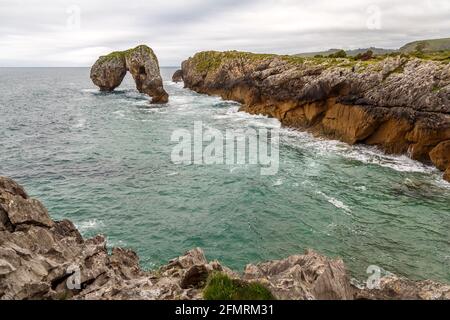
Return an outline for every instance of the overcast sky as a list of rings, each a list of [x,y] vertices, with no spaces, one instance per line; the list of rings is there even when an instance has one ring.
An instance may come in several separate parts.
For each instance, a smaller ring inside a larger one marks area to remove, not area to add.
[[[257,52],[289,54],[335,48],[349,49],[373,46],[389,48],[397,48],[409,41],[428,38],[450,37],[450,0],[271,0],[167,0],[163,1],[147,0],[0,0],[0,66],[90,66],[98,56],[114,50],[126,49],[142,43],[147,44],[154,49],[162,66],[175,66],[196,52],[203,50],[241,50]]]

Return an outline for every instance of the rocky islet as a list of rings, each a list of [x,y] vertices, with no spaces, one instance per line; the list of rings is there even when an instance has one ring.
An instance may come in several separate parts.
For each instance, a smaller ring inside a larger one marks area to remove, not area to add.
[[[124,51],[117,51],[101,57],[94,64],[91,69],[90,77],[94,84],[98,86],[100,90],[108,92],[112,91],[120,85],[124,78],[127,72],[130,72],[136,84],[136,87],[139,92],[149,95],[153,99],[150,101],[154,104],[162,104],[168,102],[168,95],[163,87],[163,83],[160,71],[158,59],[151,48],[145,45],[140,45],[138,47]]]

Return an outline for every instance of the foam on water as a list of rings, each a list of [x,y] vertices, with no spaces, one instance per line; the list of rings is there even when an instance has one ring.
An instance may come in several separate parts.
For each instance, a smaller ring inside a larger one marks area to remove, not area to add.
[[[81,233],[84,233],[101,229],[103,226],[104,228],[104,224],[103,222],[96,219],[88,219],[90,220],[83,221],[79,223],[74,224]]]
[[[431,279],[448,281],[450,266],[448,255],[448,233],[450,217],[450,184],[442,180],[442,173],[407,158],[387,155],[373,147],[355,146],[313,137],[309,133],[282,128],[276,119],[239,112],[239,104],[192,92],[168,80],[176,69],[162,69],[166,90],[170,95],[169,104],[156,108],[148,103],[149,97],[138,93],[132,78],[128,75],[116,93],[99,92],[91,83],[88,69],[22,69],[12,70],[0,68],[0,133],[3,149],[0,155],[0,174],[12,177],[25,186],[30,195],[43,201],[53,218],[75,221],[84,237],[107,234],[109,246],[125,246],[137,251],[144,269],[156,267],[194,247],[202,247],[210,260],[219,259],[226,265],[239,271],[248,263],[282,258],[312,248],[331,257],[342,257],[351,272],[363,279],[367,278],[366,270],[369,265],[376,265],[414,279]],[[194,121],[201,121],[206,128],[213,128],[225,133],[227,129],[266,128],[280,128],[279,171],[273,176],[262,176],[257,165],[178,165],[171,162],[171,153],[175,144],[169,140],[174,130],[183,129],[192,132]],[[55,72],[62,80],[55,83]]]

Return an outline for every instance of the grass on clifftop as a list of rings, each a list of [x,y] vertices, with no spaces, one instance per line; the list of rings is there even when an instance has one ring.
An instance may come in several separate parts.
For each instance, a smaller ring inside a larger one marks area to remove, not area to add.
[[[225,274],[221,273],[212,273],[209,277],[205,288],[203,292],[203,296],[205,300],[275,300],[275,299],[271,292],[263,285],[259,283],[249,283],[234,279],[232,279]]]
[[[400,56],[408,59],[412,59],[416,58],[424,60],[438,61],[445,63],[450,63],[450,51],[441,51],[429,53],[417,52],[406,54],[397,52],[384,55],[375,55],[365,60],[359,59],[358,57],[330,56],[326,56],[304,57],[289,55],[263,54],[257,54],[248,52],[228,51],[224,52],[212,51],[205,51],[198,53],[192,58],[198,72],[208,72],[217,70],[220,66],[228,60],[239,59],[245,63],[277,57],[291,64],[296,65],[307,64],[320,66],[324,68],[337,67],[351,68],[357,66],[362,70],[371,65],[373,65],[387,58]]]
[[[247,52],[231,51],[220,52],[218,51],[203,51],[205,52],[200,52],[194,55],[193,60],[196,66],[197,72],[213,71],[220,67],[223,62],[230,59],[244,59],[248,61],[252,61],[261,60],[277,56],[273,54],[259,54]]]
[[[151,48],[146,45],[139,45],[137,47],[122,51],[116,51],[112,52],[107,55],[99,57],[104,62],[110,61],[114,59],[123,59],[127,57],[129,55],[136,51],[141,50],[145,51],[150,55],[156,60],[157,60],[156,56]]]

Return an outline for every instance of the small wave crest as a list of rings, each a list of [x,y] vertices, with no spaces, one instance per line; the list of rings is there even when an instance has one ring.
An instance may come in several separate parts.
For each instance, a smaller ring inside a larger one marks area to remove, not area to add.
[[[83,221],[77,224],[76,225],[77,229],[82,233],[89,232],[87,231],[97,230],[103,227],[104,225],[104,223],[103,222],[96,219],[91,219],[89,220]]]
[[[333,197],[331,197],[327,195],[321,191],[317,191],[316,193],[324,197],[328,202],[334,206],[339,209],[341,209],[349,215],[352,212],[350,208],[341,201]]]

